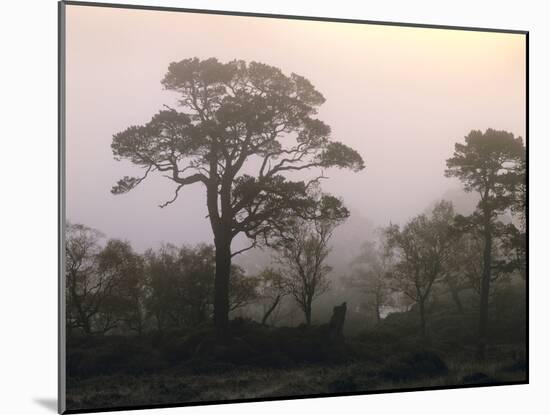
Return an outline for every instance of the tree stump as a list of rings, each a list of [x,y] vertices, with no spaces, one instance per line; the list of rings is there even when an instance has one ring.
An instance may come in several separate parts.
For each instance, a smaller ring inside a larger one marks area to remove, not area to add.
[[[345,320],[347,306],[345,301],[339,306],[335,306],[333,309],[333,314],[330,321],[329,326],[329,339],[332,341],[343,341],[344,338],[343,333],[343,328]]]

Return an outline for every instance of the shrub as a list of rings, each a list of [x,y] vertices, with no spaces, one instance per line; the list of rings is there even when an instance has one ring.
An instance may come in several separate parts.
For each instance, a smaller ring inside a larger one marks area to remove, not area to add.
[[[392,361],[384,368],[380,374],[383,379],[394,381],[407,381],[414,380],[426,377],[430,377],[443,376],[448,374],[449,370],[446,364],[439,355],[431,351],[420,351],[405,354],[405,355]]]

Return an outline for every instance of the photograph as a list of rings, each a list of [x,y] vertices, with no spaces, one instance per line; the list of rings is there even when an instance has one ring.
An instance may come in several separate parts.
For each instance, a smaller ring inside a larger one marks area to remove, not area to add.
[[[69,2],[59,2],[60,82],[60,408],[67,412],[146,408],[519,384],[529,383],[528,264],[528,32],[523,31],[148,7]]]

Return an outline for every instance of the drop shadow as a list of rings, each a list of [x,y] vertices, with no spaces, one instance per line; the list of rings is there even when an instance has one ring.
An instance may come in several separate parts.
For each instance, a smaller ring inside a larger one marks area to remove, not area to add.
[[[35,397],[34,402],[43,407],[55,413],[57,413],[57,399],[53,398],[36,398]]]

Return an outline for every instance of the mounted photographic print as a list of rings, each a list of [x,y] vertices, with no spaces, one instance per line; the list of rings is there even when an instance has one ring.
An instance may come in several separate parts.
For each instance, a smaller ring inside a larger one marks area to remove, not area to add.
[[[527,71],[528,33],[516,31],[89,3],[60,2],[60,343],[59,410],[66,413],[346,395],[477,386],[528,383],[527,248]]]

